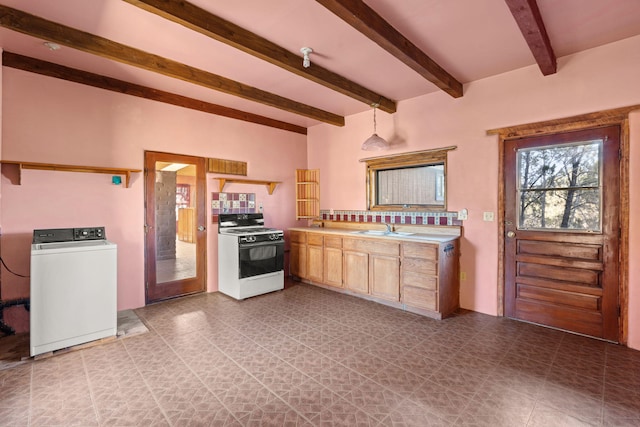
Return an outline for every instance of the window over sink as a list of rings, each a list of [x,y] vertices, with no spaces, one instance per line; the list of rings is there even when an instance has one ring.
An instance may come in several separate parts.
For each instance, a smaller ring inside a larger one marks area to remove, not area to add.
[[[400,211],[423,210],[446,210],[446,187],[447,153],[457,147],[453,146],[439,149],[414,152],[371,158],[360,160],[367,164],[367,210],[395,210]]]

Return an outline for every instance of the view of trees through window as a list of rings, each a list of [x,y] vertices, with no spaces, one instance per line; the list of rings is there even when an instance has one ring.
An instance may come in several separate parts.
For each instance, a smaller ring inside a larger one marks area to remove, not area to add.
[[[564,146],[542,147],[519,150],[517,159],[518,171],[519,229],[561,229],[585,231],[601,231],[601,173],[600,164],[602,141],[588,141]]]

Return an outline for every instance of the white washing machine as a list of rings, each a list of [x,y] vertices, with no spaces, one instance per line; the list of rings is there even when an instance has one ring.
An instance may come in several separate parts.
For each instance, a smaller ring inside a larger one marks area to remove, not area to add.
[[[35,230],[31,249],[30,318],[30,354],[33,356],[116,335],[117,329],[117,245],[106,240],[104,226],[90,228],[76,228]]]

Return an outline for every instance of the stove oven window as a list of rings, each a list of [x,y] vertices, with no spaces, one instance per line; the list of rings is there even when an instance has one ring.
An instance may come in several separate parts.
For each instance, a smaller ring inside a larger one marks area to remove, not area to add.
[[[275,242],[265,245],[256,246],[246,245],[239,249],[239,260],[240,258],[239,272],[240,278],[252,277],[279,271],[284,269],[284,246],[283,242]]]

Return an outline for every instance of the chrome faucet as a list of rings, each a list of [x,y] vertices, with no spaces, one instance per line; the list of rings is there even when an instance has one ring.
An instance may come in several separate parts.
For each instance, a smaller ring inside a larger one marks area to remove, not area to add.
[[[386,227],[387,228],[386,233],[392,233],[392,229],[390,224],[383,222],[382,222]]]

